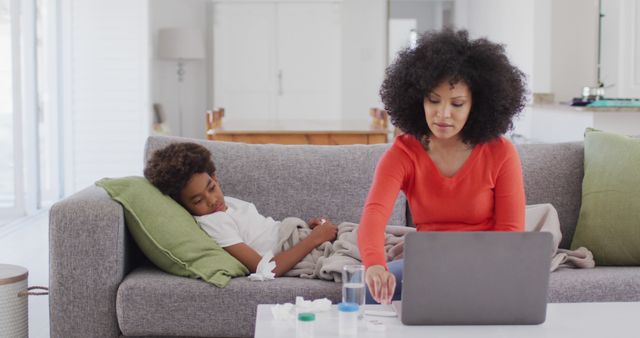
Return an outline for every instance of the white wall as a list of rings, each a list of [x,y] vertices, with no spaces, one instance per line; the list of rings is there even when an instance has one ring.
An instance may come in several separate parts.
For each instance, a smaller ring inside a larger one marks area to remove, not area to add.
[[[544,0],[458,0],[456,6],[456,15],[458,26],[467,28],[473,37],[487,36],[490,40],[505,44],[507,53],[512,61],[528,76],[528,84],[531,92],[554,92],[558,100],[567,100],[580,94],[582,86],[594,86],[596,81],[597,31],[598,27],[597,16],[598,11],[597,0],[564,0],[560,1]]]
[[[539,65],[533,60],[536,53],[535,35],[536,37],[534,14],[537,8],[534,0],[463,0],[457,1],[455,10],[456,23],[459,28],[466,28],[472,38],[485,37],[494,42],[504,44],[506,52],[511,62],[526,74],[529,91],[533,93],[533,88],[539,87],[536,83],[538,77],[537,73],[545,71],[535,67]],[[530,138],[531,132],[531,114],[529,109],[525,109],[515,123],[514,132]],[[544,76],[540,76],[541,81],[545,81]]]
[[[533,35],[534,39],[533,43],[534,47],[532,79],[531,88],[533,93],[549,93],[552,91],[551,84],[551,32],[552,28],[551,21],[551,0],[534,0],[533,25]]]
[[[556,100],[567,100],[580,94],[582,87],[596,85],[597,0],[456,0],[454,14],[457,27],[468,29],[473,37],[485,36],[494,41],[504,43],[511,60],[527,75],[530,92],[556,93]],[[366,119],[369,107],[382,106],[378,93],[387,61],[387,29],[388,5],[387,0],[342,0],[342,71],[342,119]],[[150,4],[150,31],[154,41],[152,53],[152,82],[153,101],[163,103],[173,131],[177,131],[177,100],[175,64],[155,59],[155,41],[159,27],[186,25],[201,28],[205,33],[208,22],[208,0],[152,0]],[[618,40],[619,51],[616,61],[608,61],[609,69],[617,64],[618,86],[610,92],[631,97],[640,90],[640,58],[636,57],[640,36],[637,17],[640,7],[635,0],[610,0],[620,3],[618,29],[615,33],[604,31]],[[183,92],[184,136],[202,137],[204,129],[202,114],[211,102],[210,90],[216,90],[209,85],[210,64],[204,61],[187,62]],[[516,131],[526,136],[531,132],[531,114],[527,109],[516,124]]]
[[[469,2],[467,28],[473,38],[486,37],[495,42],[504,44],[510,60],[528,76],[529,87],[536,81],[533,77],[534,39],[533,15],[534,11],[534,0],[475,0]]]
[[[597,81],[596,65],[597,58],[598,8],[598,0],[563,0],[551,2],[551,24],[552,28],[551,61],[551,86],[557,101],[568,101],[573,97],[580,96],[582,87],[587,86],[595,86]]]
[[[344,120],[369,119],[368,113],[369,107],[382,107],[378,93],[383,78],[387,60],[387,0],[342,0],[342,104],[341,115]],[[183,84],[183,136],[200,138],[204,137],[204,112],[212,100],[207,94],[215,90],[210,83],[214,82],[207,76],[211,73],[210,56],[207,60],[186,63],[186,75]],[[150,5],[150,30],[154,43],[154,56],[158,29],[163,27],[184,26],[201,28],[206,34],[210,9],[207,0],[151,0]],[[152,59],[152,79],[153,102],[158,102],[163,104],[171,129],[175,135],[178,130],[177,105],[175,64],[168,61]],[[211,42],[211,34],[206,41]]]
[[[602,18],[601,39],[601,60],[600,79],[606,88],[606,95],[616,97],[619,93],[620,80],[618,76],[618,53],[620,49],[620,43],[621,33],[624,34],[624,32],[619,32],[619,24],[621,19],[620,14],[621,8],[619,0],[612,1],[602,1],[602,12],[606,15]]]
[[[123,0],[62,0],[61,7],[62,39],[63,43],[62,58],[63,78],[61,82],[63,89],[63,109],[64,129],[61,133],[64,140],[65,193],[69,194],[93,184],[95,180],[106,176],[115,177],[142,174],[144,145],[150,129],[149,70],[148,0],[133,1]]]
[[[580,96],[582,87],[597,85],[598,15],[598,0],[456,0],[456,21],[459,27],[466,27],[473,36],[486,36],[495,41],[505,43],[510,57],[529,77],[529,87],[532,93],[554,93],[557,101],[569,101],[574,97]],[[603,20],[602,43],[602,64],[601,77],[606,85],[615,85],[607,90],[607,95],[627,97],[640,96],[640,71],[634,73],[636,69],[640,69],[640,59],[637,55],[637,47],[640,43],[640,4],[633,0],[602,0],[602,6],[606,15]]]
[[[150,33],[153,43],[151,58],[152,71],[151,76],[152,98],[153,102],[162,104],[173,135],[180,135],[179,110],[179,94],[181,95],[182,109],[182,136],[196,138],[205,138],[205,113],[208,103],[207,93],[209,66],[206,60],[186,61],[184,78],[180,89],[177,78],[177,63],[169,60],[158,60],[157,55],[157,46],[158,30],[167,27],[186,27],[199,29],[202,33],[204,41],[208,41],[207,36],[207,21],[208,13],[207,0],[150,0]]]
[[[618,94],[622,97],[640,97],[640,3],[636,0],[619,0],[621,4],[619,13],[620,19],[620,25],[618,31],[620,38],[620,45],[618,57],[619,66],[618,71]]]
[[[342,8],[343,25],[342,66],[342,118],[346,120],[368,119],[368,112],[370,107],[382,107],[378,93],[382,82],[387,61],[387,0],[344,0]]]
[[[602,11],[604,15],[602,19],[601,60],[600,78],[605,87],[605,96],[610,97],[620,97],[625,98],[640,97],[640,2],[633,0],[602,0]]]
[[[440,29],[444,26],[449,27],[453,24],[451,15],[453,12],[454,2],[450,0],[448,2],[421,0],[392,0],[389,5],[389,17],[393,19],[415,19],[417,25],[416,32],[424,32],[429,30]]]
[[[595,86],[597,81],[596,64],[597,60],[598,0],[458,0],[456,4],[456,21],[459,27],[466,27],[473,37],[487,36],[490,40],[505,44],[507,53],[514,64],[518,66],[527,76],[529,93],[554,93],[556,101],[568,101],[573,97],[580,96],[582,86]],[[515,132],[531,138],[532,130],[542,117],[532,116],[532,109],[526,108],[515,124]],[[557,128],[563,128],[563,124],[553,124]]]

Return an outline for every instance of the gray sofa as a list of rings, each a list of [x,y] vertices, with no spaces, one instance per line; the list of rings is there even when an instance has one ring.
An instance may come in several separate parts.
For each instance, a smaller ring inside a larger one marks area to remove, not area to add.
[[[296,295],[310,299],[326,297],[337,303],[341,294],[340,285],[332,282],[294,278],[281,278],[268,282],[252,282],[245,278],[234,278],[226,287],[221,289],[201,281],[169,275],[161,271],[148,262],[136,247],[126,229],[122,206],[110,199],[103,189],[92,185],[54,205],[50,214],[50,331],[52,337],[68,338],[77,337],[189,336],[208,337],[245,337],[253,335],[257,304],[293,302]],[[253,202],[262,213],[280,219],[289,216],[309,217],[325,215],[336,221],[358,221],[377,161],[388,145],[310,146],[253,145],[234,143],[199,141],[213,152],[224,194]],[[563,236],[561,247],[569,247],[579,213],[583,170],[583,145],[578,143],[517,146],[522,159],[528,204],[551,203],[557,208],[561,220]],[[640,301],[640,267],[598,267],[590,270],[563,270],[553,273],[550,279],[549,302]],[[389,224],[412,225],[405,198],[400,194]],[[173,142],[181,142],[189,139],[162,137],[150,137],[147,142],[145,158],[153,151]]]

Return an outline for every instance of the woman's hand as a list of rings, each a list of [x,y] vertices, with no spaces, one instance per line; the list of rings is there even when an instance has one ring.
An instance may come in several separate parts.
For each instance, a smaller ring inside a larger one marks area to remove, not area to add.
[[[315,218],[308,221],[309,225],[312,230],[310,236],[317,240],[318,245],[326,241],[330,241],[331,242],[335,240],[337,236],[337,226],[330,221],[324,218]]]
[[[395,276],[381,265],[373,265],[366,269],[365,278],[367,286],[374,300],[381,304],[390,304],[395,290],[396,284]]]

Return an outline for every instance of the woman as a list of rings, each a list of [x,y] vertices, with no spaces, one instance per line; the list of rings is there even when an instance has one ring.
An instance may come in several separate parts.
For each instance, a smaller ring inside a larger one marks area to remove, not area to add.
[[[523,73],[510,63],[502,46],[484,39],[471,40],[466,31],[445,30],[422,35],[414,49],[404,50],[387,70],[380,92],[382,100],[394,125],[403,131],[379,161],[360,221],[359,246],[366,272],[369,302],[387,303],[400,297],[400,290],[396,285],[402,274],[402,261],[395,261],[387,265],[384,253],[384,229],[390,216],[398,192],[403,191],[407,197],[417,231],[524,231],[525,199],[520,160],[515,148],[503,135],[512,127],[512,121],[525,105],[525,78]]]

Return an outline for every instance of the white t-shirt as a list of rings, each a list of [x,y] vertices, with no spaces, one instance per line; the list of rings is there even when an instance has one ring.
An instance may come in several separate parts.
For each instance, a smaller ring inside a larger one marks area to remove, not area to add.
[[[271,218],[262,216],[257,210],[254,204],[230,197],[225,196],[224,199],[228,209],[224,211],[215,212],[207,215],[194,217],[200,227],[222,247],[226,247],[243,242],[253,249],[262,256],[268,251],[274,251],[277,244],[279,223]]]

